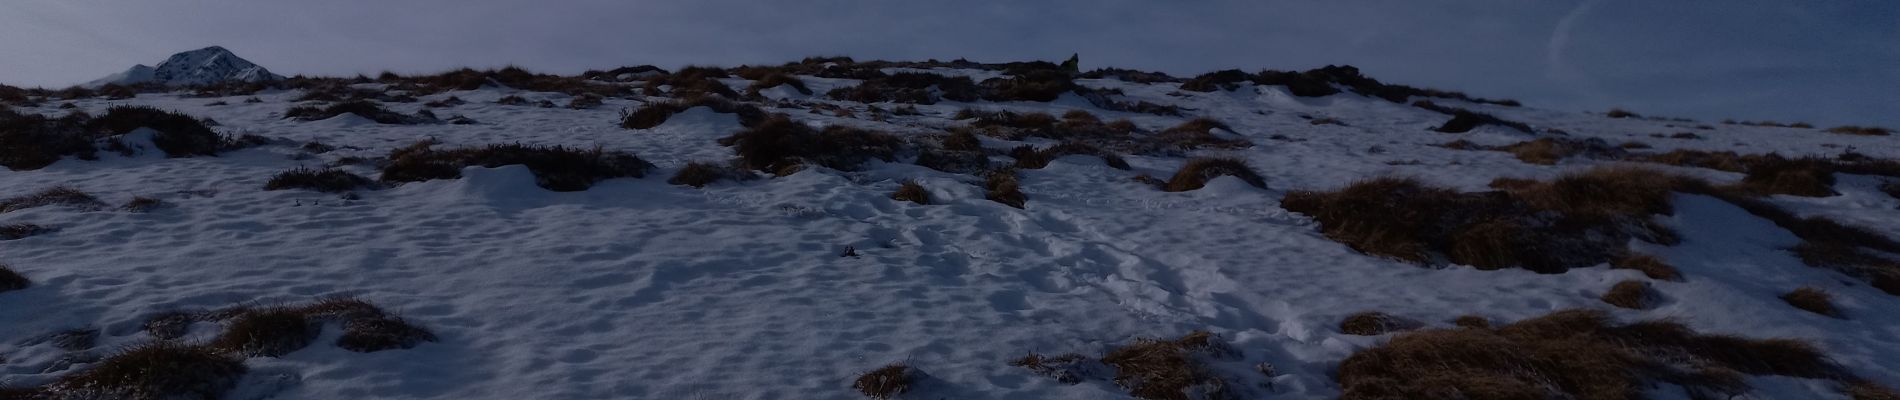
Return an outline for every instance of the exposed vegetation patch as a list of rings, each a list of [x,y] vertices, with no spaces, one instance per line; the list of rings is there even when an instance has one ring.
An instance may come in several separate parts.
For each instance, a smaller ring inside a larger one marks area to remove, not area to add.
[[[643,94],[650,96],[669,95],[678,98],[687,98],[716,95],[732,99],[739,98],[739,94],[718,79],[732,78],[730,74],[720,68],[688,66],[673,73],[655,76],[647,79],[642,89]]]
[[[1190,160],[1168,180],[1164,187],[1164,191],[1177,192],[1196,190],[1204,187],[1206,183],[1216,177],[1229,176],[1236,178],[1252,186],[1264,189],[1266,185],[1264,179],[1260,176],[1243,160],[1232,158],[1196,158]]]
[[[582,191],[601,180],[626,177],[642,177],[653,165],[630,153],[600,149],[584,150],[555,146],[537,146],[518,144],[496,144],[473,148],[435,149],[433,141],[425,141],[390,152],[388,164],[382,168],[381,182],[394,183],[459,178],[461,169],[468,166],[497,167],[505,165],[525,165],[536,177],[536,185],[554,191]]]
[[[1800,287],[1779,297],[1793,307],[1818,314],[1838,318],[1842,317],[1840,310],[1835,306],[1832,300],[1832,295],[1820,289],[1812,287]]]
[[[115,135],[125,134],[142,127],[158,131],[152,137],[153,144],[171,157],[183,157],[213,155],[226,147],[226,139],[205,125],[204,120],[180,113],[141,106],[116,106],[108,109],[107,113],[89,122],[95,129],[106,134]]]
[[[764,110],[754,105],[738,102],[721,97],[709,96],[699,96],[678,100],[670,100],[650,102],[631,112],[623,112],[621,126],[628,129],[650,129],[661,125],[673,115],[694,107],[706,107],[714,112],[736,114],[743,126],[750,127],[755,126],[767,119],[768,115]]]
[[[865,103],[891,102],[915,104],[933,104],[945,100],[964,102],[978,101],[984,90],[968,77],[950,77],[929,73],[897,73],[869,78],[858,85],[834,89],[826,93],[826,97],[837,100]]]
[[[369,179],[349,172],[336,169],[311,169],[301,167],[281,172],[271,178],[265,185],[265,190],[307,189],[324,192],[337,193],[352,191],[361,188],[374,188],[375,182]]]
[[[583,76],[564,76],[536,73],[513,66],[495,70],[477,70],[466,68],[430,75],[403,76],[391,73],[382,73],[374,81],[389,84],[392,90],[402,90],[414,95],[427,95],[456,90],[476,90],[486,86],[499,86],[535,92],[555,92],[575,96],[587,94],[609,97],[626,94],[628,90],[623,86],[595,82]],[[294,78],[285,82],[288,87],[306,86]],[[320,78],[310,84],[320,84]]]
[[[1136,398],[1155,400],[1227,399],[1234,397],[1225,380],[1212,372],[1201,357],[1228,355],[1232,350],[1217,336],[1207,331],[1195,331],[1175,340],[1142,339],[1112,350],[1101,358],[1101,362],[1115,368],[1114,381]]]
[[[40,389],[27,389],[36,394],[30,398],[119,399],[154,400],[163,399],[216,399],[235,386],[247,369],[240,359],[223,354],[207,347],[168,342],[153,342],[130,348],[110,356],[86,369],[66,375]]]
[[[226,322],[225,330],[207,346],[228,353],[252,357],[280,357],[308,346],[317,336],[320,326],[314,323],[300,310],[281,308],[248,309]]]
[[[1541,165],[1553,165],[1565,158],[1580,156],[1593,159],[1614,160],[1625,158],[1626,153],[1622,148],[1611,146],[1601,139],[1593,138],[1580,140],[1552,138],[1541,138],[1509,145],[1486,148],[1488,149],[1510,153],[1522,162]]]
[[[1098,157],[1111,168],[1126,170],[1131,168],[1123,158],[1112,152],[1090,145],[1078,142],[1066,142],[1043,149],[1038,149],[1029,145],[1021,146],[1012,150],[1010,154],[1016,159],[1015,166],[1021,169],[1040,169],[1045,167],[1056,158],[1072,155],[1085,155]]]
[[[1623,254],[1609,261],[1611,269],[1628,269],[1642,272],[1647,278],[1669,281],[1679,281],[1683,280],[1681,273],[1674,267],[1655,257],[1631,252]]]
[[[1027,196],[1021,190],[1019,182],[1014,169],[1000,169],[991,171],[985,174],[985,198],[1002,204],[1021,209],[1026,204]]]
[[[49,118],[36,113],[19,113],[0,105],[0,165],[15,170],[30,170],[42,168],[67,156],[88,160],[96,159],[98,149],[107,149],[130,155],[132,150],[113,138],[140,128],[149,128],[155,131],[151,139],[156,147],[171,157],[185,157],[214,154],[230,146],[226,138],[212,130],[201,120],[187,115],[141,106],[116,106],[108,109],[106,114],[96,117],[77,111],[58,118]]]
[[[1841,134],[1869,136],[1887,136],[1893,133],[1892,129],[1882,127],[1862,126],[1853,126],[1841,126],[1825,129],[1826,132]]]
[[[83,210],[96,210],[101,208],[106,204],[89,193],[67,186],[54,186],[28,194],[4,199],[0,199],[0,213],[11,212],[31,208],[50,206],[63,206]]]
[[[928,190],[913,180],[907,180],[900,183],[899,189],[892,193],[891,198],[900,201],[907,201],[922,205],[927,205],[931,204]]]
[[[1030,353],[1021,358],[1010,361],[1008,365],[1024,368],[1038,375],[1050,378],[1066,384],[1077,384],[1087,379],[1091,379],[1097,376],[1096,366],[1101,365],[1099,361],[1074,353],[1070,353],[1052,356],[1048,356],[1036,353]]]
[[[1611,167],[1568,175],[1548,182],[1501,180],[1492,184],[1505,190],[1469,194],[1428,186],[1411,179],[1380,178],[1359,182],[1333,192],[1294,191],[1281,200],[1285,209],[1314,217],[1327,237],[1365,253],[1427,264],[1446,261],[1484,269],[1523,268],[1542,273],[1560,273],[1568,269],[1600,264],[1624,253],[1625,244],[1632,239],[1671,245],[1676,239],[1672,232],[1651,220],[1650,215],[1671,213],[1670,191],[1678,185],[1678,177],[1648,170]]]
[[[1181,150],[1189,150],[1201,148],[1235,149],[1250,146],[1253,144],[1245,139],[1232,138],[1225,138],[1214,134],[1215,130],[1235,132],[1229,125],[1213,119],[1203,117],[1193,119],[1162,131],[1154,136],[1157,142],[1166,144]]]
[[[747,86],[747,97],[756,97],[761,96],[759,91],[781,86],[790,85],[796,92],[806,95],[814,94],[803,81],[796,77],[788,74],[780,73],[769,73],[762,76],[752,77],[746,77],[755,81]]]
[[[861,163],[874,159],[894,162],[896,151],[904,144],[901,139],[886,133],[835,125],[819,130],[780,115],[772,117],[754,126],[720,139],[719,144],[732,147],[746,166],[756,170],[778,173],[807,162],[839,170],[855,170]]]
[[[406,115],[385,109],[380,103],[359,100],[337,103],[324,107],[300,106],[289,109],[284,113],[284,118],[302,121],[312,121],[328,119],[347,113],[368,119],[380,124],[398,124],[402,125],[434,122],[434,118]]]
[[[1439,105],[1427,100],[1419,100],[1411,104],[1416,107],[1453,116],[1453,118],[1433,130],[1444,133],[1461,133],[1468,132],[1482,125],[1493,125],[1513,129],[1523,133],[1533,133],[1534,131],[1529,125],[1520,122],[1505,120],[1495,116],[1464,109]]]
[[[694,161],[683,166],[673,177],[669,178],[667,182],[671,184],[690,186],[697,188],[702,188],[712,183],[723,180],[740,181],[755,179],[756,175],[744,167],[728,164]]]
[[[1602,311],[1567,310],[1494,328],[1433,329],[1401,334],[1384,344],[1357,352],[1341,363],[1336,377],[1344,390],[1343,399],[1473,398],[1478,399],[1536,398],[1619,399],[1641,398],[1655,384],[1674,384],[1689,390],[1693,397],[1724,398],[1749,391],[1743,375],[1770,375],[1834,380],[1848,386],[1864,383],[1833,363],[1809,343],[1787,339],[1753,339],[1731,336],[1700,334],[1679,323],[1655,320],[1620,325]]]
[[[1381,312],[1371,311],[1353,313],[1342,319],[1339,325],[1340,332],[1352,335],[1373,336],[1399,331],[1408,330],[1417,328],[1417,323]]]
[[[35,224],[27,223],[13,223],[11,224],[0,224],[0,240],[16,240],[47,233],[54,231],[54,229]]]
[[[860,375],[853,383],[853,388],[857,390],[862,394],[873,399],[891,399],[909,391],[918,373],[912,367],[899,363],[879,368]]]
[[[1635,280],[1627,280],[1616,283],[1599,298],[1602,302],[1615,306],[1630,309],[1648,309],[1654,305],[1657,296],[1646,282]]]
[[[1356,67],[1329,65],[1325,67],[1299,72],[1267,70],[1252,74],[1237,70],[1226,70],[1207,73],[1188,80],[1181,85],[1182,90],[1206,92],[1237,89],[1240,83],[1283,86],[1296,96],[1307,97],[1320,97],[1340,93],[1340,86],[1362,95],[1379,98],[1396,103],[1403,103],[1414,97],[1443,98],[1514,107],[1519,105],[1518,101],[1475,98],[1463,93],[1383,83],[1363,75]]]
[[[31,281],[22,275],[13,270],[8,266],[4,264],[0,264],[0,293],[16,290],[24,289],[31,286]]]

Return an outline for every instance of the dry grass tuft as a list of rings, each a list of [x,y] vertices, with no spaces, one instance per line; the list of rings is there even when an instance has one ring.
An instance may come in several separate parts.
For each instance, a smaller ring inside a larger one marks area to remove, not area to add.
[[[165,205],[160,199],[141,196],[136,196],[121,207],[121,210],[128,212],[139,213],[149,212]]]
[[[1080,142],[1066,142],[1044,149],[1037,149],[1030,145],[1024,145],[1012,150],[1010,155],[1016,159],[1015,166],[1021,169],[1040,169],[1045,167],[1056,158],[1071,155],[1084,155],[1095,156],[1102,159],[1109,167],[1118,169],[1127,170],[1131,168],[1123,158],[1113,152]]]
[[[45,206],[64,206],[84,210],[98,210],[106,204],[90,194],[68,186],[54,186],[29,194],[0,200],[0,213],[4,213]]]
[[[697,188],[702,188],[712,183],[723,180],[741,181],[755,179],[756,175],[745,168],[731,165],[724,165],[710,162],[694,161],[685,165],[672,177],[667,180],[669,184],[690,186]]]
[[[1463,328],[1483,329],[1491,326],[1490,321],[1485,317],[1473,315],[1465,315],[1456,318],[1452,321],[1455,326]]]
[[[352,318],[344,322],[344,333],[338,339],[335,345],[346,350],[358,352],[372,352],[396,349],[408,349],[425,342],[434,342],[439,340],[435,334],[428,330],[410,323],[399,317],[387,315],[380,315],[372,318]]]
[[[1614,285],[1600,297],[1600,301],[1619,307],[1631,309],[1647,309],[1654,305],[1657,296],[1646,282],[1635,280],[1625,280]]]
[[[1194,357],[1196,353],[1215,355],[1223,355],[1231,351],[1212,332],[1196,331],[1174,340],[1139,339],[1132,343],[1112,350],[1101,358],[1102,362],[1116,369],[1114,381],[1136,398],[1156,400],[1222,399],[1232,398],[1224,380],[1214,375],[1203,362]]]
[[[1674,267],[1653,256],[1635,253],[1628,252],[1610,260],[1611,269],[1628,269],[1640,271],[1646,276],[1652,279],[1671,281],[1679,281],[1683,279],[1681,273]]]
[[[320,325],[311,322],[306,314],[298,310],[283,308],[261,308],[247,310],[228,321],[223,332],[219,337],[208,344],[210,348],[225,352],[252,357],[280,357],[308,346],[319,333]]]
[[[892,193],[891,198],[900,201],[907,201],[922,205],[927,205],[931,204],[928,191],[914,180],[906,180],[900,183],[899,189]]]
[[[817,130],[781,115],[771,117],[757,125],[719,140],[720,145],[733,147],[746,167],[767,172],[785,171],[790,167],[810,163],[838,170],[854,170],[861,164],[872,159],[894,162],[896,151],[904,144],[901,139],[886,133],[836,125]]]
[[[600,149],[582,150],[556,146],[548,147],[514,144],[452,149],[434,149],[432,141],[424,141],[390,152],[388,164],[382,168],[381,181],[387,183],[411,182],[459,178],[461,169],[468,166],[498,167],[505,165],[525,165],[536,177],[536,185],[553,191],[582,191],[601,180],[625,177],[641,177],[654,166],[632,154]]]
[[[1681,385],[1700,398],[1720,398],[1742,394],[1748,390],[1742,374],[1832,379],[1846,383],[1859,382],[1806,342],[1784,339],[1757,340],[1731,336],[1699,334],[1678,323],[1657,320],[1618,325],[1603,311],[1567,310],[1494,328],[1435,329],[1402,334],[1379,346],[1363,350],[1345,359],[1336,376],[1344,390],[1343,399],[1403,399],[1438,398],[1501,399],[1626,399],[1643,398],[1646,390],[1659,383]]]
[[[985,174],[985,197],[990,200],[1013,207],[1021,209],[1025,206],[1028,197],[1021,191],[1019,182],[1014,170],[1010,169],[991,170]]]
[[[167,342],[154,342],[133,347],[108,357],[84,370],[61,377],[38,391],[51,398],[94,399],[128,399],[147,400],[170,399],[216,399],[235,386],[240,378],[247,370],[240,359],[225,355],[206,347]]]
[[[1196,190],[1205,186],[1208,181],[1220,176],[1230,176],[1241,180],[1255,187],[1265,189],[1266,185],[1264,179],[1257,173],[1243,160],[1231,158],[1196,158],[1189,161],[1168,180],[1163,190],[1171,192],[1178,192]]]
[[[1625,153],[1621,148],[1611,146],[1600,139],[1574,140],[1550,138],[1532,140],[1499,147],[1491,149],[1513,154],[1518,159],[1526,163],[1542,165],[1553,165],[1565,158],[1581,155],[1599,159],[1619,159],[1624,157]]]
[[[1352,335],[1369,336],[1374,336],[1392,332],[1407,330],[1416,328],[1418,324],[1380,312],[1372,311],[1353,313],[1342,319],[1339,325],[1340,332]]]
[[[1818,288],[1804,286],[1779,297],[1792,306],[1807,311],[1831,317],[1841,318],[1842,314],[1834,305],[1830,294]]]
[[[767,113],[757,106],[715,96],[696,96],[682,99],[650,102],[631,112],[623,112],[621,126],[628,129],[649,129],[661,125],[673,115],[695,107],[706,107],[714,112],[734,114],[738,116],[742,125],[749,127],[755,126],[767,118]]]
[[[896,363],[861,374],[853,383],[853,388],[869,398],[876,399],[891,399],[908,391],[913,383],[915,373],[913,368],[900,363]]]
[[[284,114],[284,118],[302,121],[312,121],[328,119],[347,113],[356,115],[376,122],[380,124],[396,124],[400,125],[417,124],[427,122],[427,118],[405,115],[384,108],[380,103],[364,100],[337,103],[324,107],[299,106],[287,110]]]
[[[54,231],[54,229],[35,224],[27,223],[14,223],[10,224],[0,224],[0,240],[16,240]]]
[[[0,293],[16,290],[25,289],[31,285],[31,281],[4,264],[0,264]]]
[[[367,178],[344,171],[335,169],[326,169],[316,170],[300,167],[294,169],[281,172],[271,178],[265,186],[264,190],[306,189],[332,193],[348,192],[360,188],[374,188],[375,182]]]

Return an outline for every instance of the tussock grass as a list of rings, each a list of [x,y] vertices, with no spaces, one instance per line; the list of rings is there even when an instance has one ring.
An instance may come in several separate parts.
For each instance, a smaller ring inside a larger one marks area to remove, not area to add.
[[[54,186],[28,194],[4,199],[0,199],[0,213],[11,212],[31,208],[50,206],[62,206],[84,210],[97,210],[106,204],[89,193],[67,186]]]
[[[1839,126],[1826,129],[1825,131],[1831,133],[1867,136],[1886,136],[1891,135],[1894,131],[1890,128],[1866,126]]]
[[[1244,139],[1233,139],[1223,138],[1213,133],[1216,129],[1234,132],[1230,126],[1222,122],[1208,118],[1202,117],[1189,120],[1179,125],[1164,130],[1155,135],[1154,140],[1184,150],[1207,148],[1230,149],[1247,147],[1253,145]]]
[[[895,363],[861,374],[854,382],[852,387],[871,399],[891,399],[909,391],[917,373],[914,369],[901,363]]]
[[[922,205],[927,205],[931,204],[928,190],[913,180],[906,180],[900,183],[899,189],[892,193],[891,198],[900,201],[907,201]]]
[[[671,184],[702,188],[712,183],[723,180],[740,181],[755,179],[755,174],[741,166],[698,161],[693,161],[684,166],[672,177],[667,182]]]
[[[115,135],[128,133],[141,127],[156,130],[152,138],[153,144],[171,157],[184,157],[213,155],[225,148],[227,143],[225,137],[207,127],[203,120],[185,114],[141,106],[113,106],[104,114],[89,122],[95,130]]]
[[[718,79],[730,78],[732,76],[721,68],[689,66],[669,74],[661,75],[647,79],[642,89],[643,93],[648,96],[670,95],[677,98],[688,98],[712,95],[722,96],[731,99],[740,98],[738,93]]]
[[[1705,398],[1721,398],[1747,392],[1743,375],[1772,375],[1835,380],[1844,383],[1863,382],[1831,362],[1810,343],[1787,339],[1758,339],[1698,333],[1681,324],[1668,321],[1645,321],[1619,325],[1601,310],[1567,310],[1494,328],[1433,329],[1401,334],[1382,345],[1357,352],[1340,364],[1336,379],[1344,389],[1343,399],[1471,398],[1476,399],[1534,398],[1623,399],[1641,398],[1652,385],[1662,383],[1680,385]]]
[[[27,278],[15,271],[5,264],[0,264],[0,293],[16,290],[24,289],[31,286],[31,281]]]
[[[747,167],[758,170],[777,173],[807,162],[838,170],[854,170],[861,164],[873,159],[895,161],[895,152],[902,147],[903,140],[886,133],[835,125],[819,130],[780,115],[769,118],[754,126],[720,139],[719,144],[731,147]]]
[[[1101,362],[1116,369],[1114,381],[1136,398],[1155,400],[1226,399],[1233,398],[1233,394],[1227,390],[1225,381],[1211,372],[1204,362],[1196,358],[1197,355],[1222,356],[1232,351],[1217,336],[1207,331],[1195,331],[1174,340],[1150,339],[1144,338],[1112,350],[1102,357]]]
[[[1627,269],[1639,271],[1649,278],[1668,281],[1679,281],[1683,280],[1681,273],[1674,267],[1655,257],[1631,252],[1627,252],[1609,261],[1612,269]]]
[[[983,94],[983,88],[967,77],[950,77],[928,73],[899,73],[887,75],[882,75],[866,79],[858,85],[834,89],[826,93],[826,97],[836,100],[870,103],[889,102],[912,104],[934,104],[946,100],[964,102],[977,101]]]
[[[1127,170],[1131,168],[1121,156],[1113,152],[1080,142],[1065,142],[1042,150],[1029,145],[1021,146],[1012,150],[1010,155],[1016,159],[1015,166],[1020,169],[1040,169],[1046,167],[1050,162],[1059,157],[1071,155],[1085,155],[1098,157],[1104,161],[1109,167],[1123,170]]]
[[[336,169],[311,169],[300,167],[278,173],[267,182],[264,189],[269,190],[304,189],[335,193],[347,192],[361,188],[374,188],[375,182],[367,178],[348,172]]]
[[[1657,296],[1646,282],[1635,280],[1626,280],[1617,283],[1600,296],[1601,301],[1618,307],[1630,309],[1647,309],[1654,305]]]
[[[1511,153],[1522,162],[1541,165],[1553,165],[1565,158],[1581,155],[1597,159],[1623,159],[1626,154],[1621,148],[1611,146],[1606,142],[1596,138],[1580,140],[1549,138],[1541,138],[1533,140],[1497,147],[1490,149]]]
[[[382,169],[381,182],[396,183],[459,178],[461,169],[469,166],[498,167],[504,165],[524,165],[535,175],[537,185],[552,191],[582,191],[601,180],[626,177],[642,178],[653,165],[630,153],[600,149],[584,150],[555,146],[537,146],[517,144],[497,144],[471,148],[435,149],[433,141],[423,141],[391,152],[388,157],[389,162]]]
[[[11,224],[0,224],[0,240],[16,240],[45,233],[52,232],[54,229],[35,224],[27,223],[13,223]]]
[[[206,347],[169,342],[153,342],[132,347],[107,357],[86,369],[63,376],[46,386],[33,391],[48,398],[157,400],[164,399],[216,399],[235,386],[247,369],[240,360]]]
[[[758,77],[746,77],[755,81],[746,88],[747,97],[756,97],[761,95],[759,91],[785,85],[789,85],[798,92],[805,95],[809,95],[813,94],[812,90],[800,79],[794,76],[788,74],[773,72]]]
[[[1843,317],[1840,311],[1833,303],[1832,295],[1818,288],[1803,286],[1779,297],[1790,305],[1803,310],[1826,316],[1839,318]]]
[[[373,121],[380,124],[396,124],[400,125],[417,124],[427,122],[427,118],[405,115],[384,108],[380,103],[364,100],[357,100],[332,104],[324,107],[302,106],[294,107],[285,111],[284,118],[302,121],[312,121],[328,119],[347,113],[356,115]]]
[[[1013,169],[1000,169],[990,171],[985,174],[985,198],[989,200],[1020,209],[1024,208],[1028,198],[1021,190],[1016,173]]]
[[[650,102],[631,112],[627,112],[622,115],[621,127],[628,129],[649,129],[661,125],[673,115],[694,107],[706,107],[714,112],[734,114],[738,116],[742,125],[748,127],[756,126],[768,117],[765,111],[754,105],[738,102],[717,96],[696,96],[678,100],[656,101]]]
[[[1266,185],[1264,179],[1257,173],[1243,160],[1232,158],[1196,158],[1190,160],[1168,180],[1162,189],[1171,192],[1178,192],[1196,190],[1204,187],[1208,181],[1220,176],[1231,176],[1239,179],[1255,187],[1265,189]]]
[[[1340,332],[1352,335],[1369,336],[1381,335],[1387,333],[1412,329],[1416,328],[1417,323],[1380,312],[1374,311],[1367,311],[1351,314],[1342,319],[1338,327]]]
[[[320,325],[313,323],[302,311],[285,308],[258,308],[249,309],[226,322],[225,330],[214,340],[209,343],[209,347],[224,352],[251,357],[280,357],[308,346],[319,333]]]

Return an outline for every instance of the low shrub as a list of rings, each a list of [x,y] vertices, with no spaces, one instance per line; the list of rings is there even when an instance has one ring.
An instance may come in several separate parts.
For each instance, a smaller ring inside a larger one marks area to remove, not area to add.
[[[819,130],[780,115],[771,117],[756,125],[719,140],[719,144],[732,147],[746,166],[757,170],[777,173],[790,167],[808,162],[839,170],[854,170],[861,164],[872,159],[894,161],[895,154],[902,144],[902,140],[886,133],[835,125]]]
[[[1818,288],[1804,286],[1783,295],[1779,297],[1790,305],[1803,310],[1826,316],[1839,318],[1842,316],[1839,310],[1834,305],[1830,294]]]
[[[222,354],[210,348],[170,342],[154,342],[135,346],[110,356],[86,369],[60,377],[39,391],[52,398],[95,399],[216,399],[235,386],[247,370],[242,360]]]
[[[1232,351],[1214,334],[1204,331],[1195,331],[1175,340],[1139,339],[1134,342],[1111,350],[1101,358],[1101,362],[1115,369],[1114,381],[1136,398],[1155,400],[1226,399],[1235,397],[1227,388],[1225,380],[1213,373],[1199,356],[1224,356]]]
[[[405,115],[388,110],[379,103],[368,101],[359,100],[332,104],[326,107],[316,107],[304,106],[294,107],[284,112],[284,118],[302,121],[312,121],[328,119],[347,113],[356,115],[373,121],[380,124],[416,124],[427,122],[430,118]]]
[[[650,96],[668,95],[678,98],[687,98],[717,95],[732,99],[740,97],[738,93],[718,79],[728,78],[732,76],[722,69],[711,67],[701,67],[689,66],[672,73],[648,78],[643,87],[643,94]]]
[[[361,188],[373,188],[375,182],[369,179],[349,172],[336,169],[322,169],[318,170],[299,167],[294,169],[281,172],[271,178],[265,186],[265,190],[305,189],[323,192],[338,193],[351,191]]]
[[[814,94],[802,80],[792,75],[781,73],[770,73],[760,77],[754,78],[747,78],[755,80],[746,89],[748,97],[753,97],[760,96],[759,91],[785,85],[789,85],[798,92],[805,95]]]
[[[890,399],[907,392],[913,383],[916,374],[912,368],[902,363],[888,365],[862,374],[853,382],[853,388],[857,390],[862,394],[873,399]]]
[[[157,131],[152,138],[153,144],[171,157],[185,157],[214,155],[226,146],[226,138],[205,125],[204,120],[179,113],[141,106],[115,106],[108,109],[107,113],[88,122],[93,129],[109,135],[125,134],[142,127]]]
[[[572,97],[566,106],[566,108],[578,110],[589,109],[595,108],[603,105],[604,98],[598,95],[586,93]]]
[[[457,96],[450,96],[441,100],[431,101],[423,104],[425,107],[436,108],[447,108],[462,105],[467,103],[465,100],[461,99]],[[512,96],[518,99],[518,96]]]
[[[93,141],[104,137],[89,127],[91,117],[83,113],[72,113],[60,118],[49,118],[38,113],[19,113],[0,105],[0,165],[12,170],[33,170],[45,167],[69,155],[82,159],[96,159],[97,149]]]
[[[1656,296],[1648,283],[1636,280],[1626,280],[1617,283],[1600,296],[1601,301],[1618,307],[1630,309],[1648,309],[1654,304]]]
[[[31,285],[31,281],[8,266],[4,264],[0,264],[0,294],[9,291],[25,289]]]
[[[694,107],[706,107],[714,112],[736,114],[743,126],[754,127],[769,117],[764,110],[756,106],[713,96],[699,96],[680,100],[658,101],[647,103],[635,111],[623,113],[621,127],[628,129],[649,129],[661,125],[673,115]]]
[[[1025,206],[1028,197],[1021,190],[1019,181],[1014,170],[1007,169],[991,170],[985,174],[985,198],[1002,204],[1021,209]]]
[[[1022,169],[1040,169],[1046,167],[1050,162],[1059,157],[1071,155],[1086,155],[1101,158],[1109,167],[1123,170],[1127,170],[1131,168],[1123,158],[1112,152],[1087,144],[1076,142],[1066,142],[1044,149],[1037,149],[1032,146],[1024,145],[1012,150],[1011,154],[1016,160],[1015,167]]]
[[[928,191],[914,180],[906,180],[900,183],[899,189],[892,193],[891,198],[900,201],[907,201],[922,205],[927,205],[931,204]]]
[[[53,229],[35,224],[27,223],[13,223],[11,224],[0,224],[0,241],[9,240],[16,240],[51,232]]]
[[[508,95],[497,99],[496,104],[505,105],[522,106],[531,104],[531,102],[525,98],[518,95]]]
[[[1605,114],[1607,117],[1619,119],[1628,118],[1642,118],[1642,116],[1632,112],[1618,108],[1613,108]]]
[[[517,144],[496,144],[473,148],[435,149],[433,141],[425,141],[392,151],[388,157],[389,162],[382,169],[381,181],[387,183],[413,182],[426,180],[460,178],[460,169],[470,166],[497,167],[505,165],[525,165],[536,177],[536,185],[554,191],[582,191],[601,180],[625,177],[641,177],[654,166],[632,154],[600,149],[582,150],[556,146],[537,146]]]
[[[320,325],[312,323],[305,314],[298,310],[283,308],[264,308],[260,309],[249,309],[226,322],[225,330],[207,346],[224,352],[251,357],[280,357],[308,346],[319,333]]]
[[[342,349],[357,352],[373,352],[385,350],[404,349],[412,348],[424,342],[434,342],[440,340],[433,332],[410,323],[402,318],[388,315],[381,315],[374,317],[349,319],[344,322],[344,331],[335,344]]]
[[[1264,179],[1260,176],[1243,160],[1231,158],[1196,158],[1190,160],[1167,181],[1164,191],[1177,192],[1196,190],[1204,187],[1206,183],[1216,177],[1223,176],[1235,177],[1252,186],[1264,189],[1266,185]]]
[[[742,181],[757,178],[754,174],[742,166],[720,164],[708,162],[694,161],[685,165],[672,177],[667,181],[669,184],[690,186],[697,188],[702,188],[712,183],[723,180]]]
[[[1483,125],[1493,125],[1509,128],[1525,133],[1531,133],[1535,131],[1528,125],[1520,122],[1505,120],[1495,116],[1459,108],[1441,106],[1426,100],[1422,100],[1412,103],[1413,106],[1453,116],[1453,118],[1432,130],[1444,133],[1465,133]]]
[[[84,210],[97,210],[106,204],[88,193],[68,186],[54,186],[28,194],[4,199],[0,199],[0,213],[4,213],[45,206],[64,206]]]
[[[950,77],[929,73],[898,73],[873,77],[864,80],[858,85],[834,89],[826,93],[826,97],[837,100],[865,103],[891,102],[913,104],[933,104],[945,100],[964,102],[978,101],[984,94],[984,88],[979,86],[967,76]]]
[[[1050,102],[1057,99],[1061,94],[1074,92],[1080,87],[1075,85],[1069,72],[1058,69],[1033,69],[1020,72],[1005,78],[991,78],[980,83],[985,90],[981,98],[992,102],[1015,101]]]
[[[1810,343],[1787,339],[1751,339],[1733,336],[1700,334],[1683,325],[1668,321],[1647,321],[1618,325],[1603,311],[1567,310],[1494,328],[1433,329],[1401,334],[1378,346],[1358,351],[1340,364],[1336,377],[1344,392],[1341,399],[1472,398],[1547,398],[1610,399],[1643,398],[1656,383],[1680,385],[1697,398],[1720,398],[1743,394],[1749,389],[1742,375],[1771,375],[1838,380],[1844,383],[1861,381],[1831,362]]]

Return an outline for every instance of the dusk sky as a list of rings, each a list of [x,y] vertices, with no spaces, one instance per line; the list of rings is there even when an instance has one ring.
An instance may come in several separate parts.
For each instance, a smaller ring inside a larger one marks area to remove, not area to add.
[[[1900,0],[1780,1],[1497,0],[1493,1],[977,1],[941,2],[850,1],[426,1],[79,1],[19,0],[6,2],[0,20],[0,84],[63,87],[107,75],[137,64],[154,64],[175,52],[219,44],[280,74],[349,75],[390,70],[409,73],[511,65],[560,74],[630,65],[781,63],[813,55],[846,55],[860,59],[1058,60],[1080,52],[1084,69],[1113,66],[1190,75],[1215,69],[1298,69],[1348,63],[1383,81],[1469,92],[1476,96],[1519,99],[1534,107],[1599,112],[1616,106],[1647,114],[1717,120],[1725,118],[1900,126]]]

